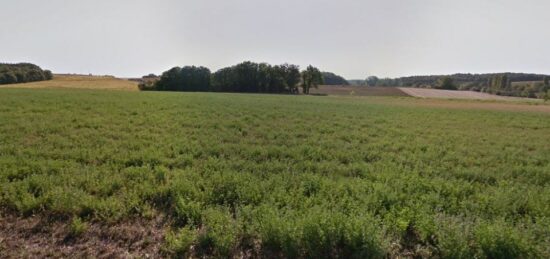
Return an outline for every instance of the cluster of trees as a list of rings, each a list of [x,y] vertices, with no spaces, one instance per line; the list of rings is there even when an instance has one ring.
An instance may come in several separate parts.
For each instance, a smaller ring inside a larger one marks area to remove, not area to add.
[[[38,81],[51,80],[53,76],[52,72],[48,70],[42,70],[39,66],[32,64],[28,63],[10,64],[0,63],[0,84],[7,84],[22,83]]]
[[[335,74],[331,72],[322,72],[323,77],[325,86],[326,85],[350,85],[350,84],[346,79],[341,76]]]
[[[204,92],[208,91],[217,92],[271,93],[290,93],[294,94],[299,92],[298,86],[301,86],[304,93],[308,94],[311,87],[316,87],[323,83],[323,77],[321,72],[316,68],[308,65],[307,69],[301,72],[299,66],[290,64],[272,65],[265,63],[256,63],[247,61],[230,67],[223,68],[213,73],[206,67],[187,66],[183,67],[175,67],[165,72],[156,80],[151,80],[155,75],[146,76],[140,86],[140,90],[175,91],[187,91]]]

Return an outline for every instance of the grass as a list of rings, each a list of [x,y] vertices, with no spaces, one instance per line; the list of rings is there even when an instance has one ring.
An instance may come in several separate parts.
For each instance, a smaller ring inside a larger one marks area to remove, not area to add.
[[[56,74],[52,80],[19,84],[7,85],[0,86],[3,88],[27,88],[31,89],[42,88],[89,89],[114,90],[138,91],[138,83],[132,81],[116,78],[109,76],[97,76],[75,75],[68,75]]]
[[[75,218],[72,224],[77,234],[85,231],[87,222],[118,222],[133,218],[166,214],[172,219],[166,236],[165,253],[174,256],[238,256],[239,252],[252,250],[262,256],[372,258],[408,256],[459,258],[505,258],[550,257],[550,116],[546,113],[436,107],[422,105],[425,100],[371,97],[353,98],[232,94],[127,92],[112,91],[0,89],[0,208],[4,213],[55,218]]]

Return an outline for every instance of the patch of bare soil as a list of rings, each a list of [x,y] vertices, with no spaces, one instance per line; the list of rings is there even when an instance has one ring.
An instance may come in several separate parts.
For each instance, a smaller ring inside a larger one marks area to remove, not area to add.
[[[333,86],[323,85],[316,89],[310,89],[310,93],[313,94],[348,96],[410,96],[404,92],[396,87],[379,87],[357,86]]]
[[[415,97],[424,98],[434,98],[457,99],[463,99],[486,100],[504,100],[527,101],[537,101],[537,100],[525,98],[513,97],[501,96],[478,92],[472,91],[466,91],[444,90],[436,89],[418,88],[414,88],[400,87],[399,89],[404,92],[411,96]]]
[[[83,233],[77,236],[72,235],[70,231],[70,220],[47,220],[41,217],[35,217],[23,218],[15,216],[0,216],[0,258],[123,258],[156,258],[160,257],[166,223],[164,217],[158,217],[151,220],[137,219],[110,225],[102,223],[89,223],[88,229]]]

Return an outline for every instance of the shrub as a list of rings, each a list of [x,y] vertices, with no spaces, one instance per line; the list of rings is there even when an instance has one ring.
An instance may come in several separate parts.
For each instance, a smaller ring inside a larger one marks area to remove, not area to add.
[[[165,237],[165,243],[164,250],[170,254],[178,258],[185,258],[189,257],[190,247],[196,242],[197,238],[197,231],[193,229],[188,227],[180,228],[177,232],[168,232]]]
[[[89,227],[87,223],[81,220],[82,219],[78,217],[74,217],[69,227],[69,235],[72,237],[76,237],[80,236],[85,233],[88,229]]]

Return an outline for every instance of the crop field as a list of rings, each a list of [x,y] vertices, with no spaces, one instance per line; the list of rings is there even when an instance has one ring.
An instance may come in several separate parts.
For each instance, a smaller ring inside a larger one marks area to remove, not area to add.
[[[399,87],[399,89],[405,93],[410,96],[424,98],[434,98],[457,99],[463,99],[486,100],[498,100],[532,102],[538,102],[543,101],[539,99],[503,96],[473,91],[442,90],[440,89],[417,88],[407,87]]]
[[[246,258],[267,257],[316,258],[325,257],[348,258],[435,257],[446,258],[550,258],[550,115],[547,105],[513,104],[537,109],[498,109],[503,103],[441,100],[434,102],[407,97],[336,97],[203,93],[185,93],[7,88],[0,91],[0,254],[9,257],[160,257],[225,257]]]
[[[138,83],[136,82],[117,78],[110,76],[100,76],[78,75],[55,74],[53,80],[7,85],[0,86],[0,88],[27,88],[31,89],[44,88],[81,89],[121,90],[138,91]]]
[[[408,94],[396,87],[377,87],[355,86],[338,86],[322,85],[317,88],[319,89],[314,88],[310,89],[312,94],[323,95],[328,95],[351,96],[409,96]]]

